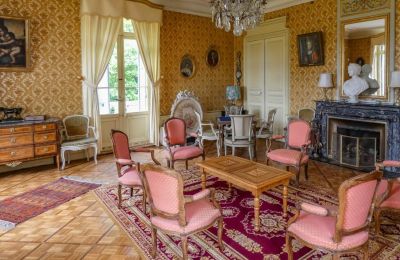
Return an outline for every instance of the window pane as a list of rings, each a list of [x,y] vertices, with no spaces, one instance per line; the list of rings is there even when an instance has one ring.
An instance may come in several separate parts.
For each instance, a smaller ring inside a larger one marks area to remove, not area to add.
[[[125,32],[129,32],[133,33],[134,31],[133,26],[131,20],[125,19],[124,17],[123,22],[123,31]]]

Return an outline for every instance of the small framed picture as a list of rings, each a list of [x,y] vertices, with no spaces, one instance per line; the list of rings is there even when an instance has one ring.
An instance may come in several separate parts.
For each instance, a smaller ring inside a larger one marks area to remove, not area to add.
[[[180,67],[180,71],[181,75],[185,78],[190,78],[194,76],[195,72],[195,66],[194,59],[192,56],[188,55],[184,55],[181,60]]]
[[[0,16],[0,71],[26,71],[30,70],[30,63],[29,40],[29,20],[24,18],[10,17]]]
[[[206,56],[206,62],[208,66],[212,68],[216,67],[219,63],[219,59],[220,59],[218,50],[217,49],[215,46],[211,46],[207,51]]]
[[[314,32],[312,33],[298,35],[299,61],[299,66],[313,66],[324,65],[324,56],[322,40],[322,32]]]

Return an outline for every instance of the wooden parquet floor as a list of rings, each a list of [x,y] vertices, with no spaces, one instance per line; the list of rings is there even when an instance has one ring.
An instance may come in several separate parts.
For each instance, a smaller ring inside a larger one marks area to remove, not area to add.
[[[134,244],[102,207],[93,194],[90,192],[48,211],[19,225],[15,228],[7,232],[0,232],[0,259],[140,259],[140,253]],[[53,166],[47,166],[7,173],[0,175],[0,200],[12,196],[28,191],[34,188],[45,184],[67,175],[112,182],[116,181],[116,170],[112,154],[100,156],[97,166],[93,162],[79,161],[73,162],[63,171],[56,170]],[[335,193],[342,182],[356,173],[351,170],[313,161],[310,166],[310,177],[307,185],[312,185],[318,187],[323,191]],[[260,143],[257,150],[257,157],[259,162],[265,161],[265,145]],[[216,156],[215,143],[207,143],[206,148],[207,156]],[[144,154],[135,155],[136,160],[142,162],[150,161]],[[246,151],[238,149],[237,155],[248,158]],[[156,155],[165,167],[166,163],[161,157],[161,152],[157,151]],[[183,168],[185,163],[177,163],[175,168]],[[300,182],[305,182],[303,174]]]

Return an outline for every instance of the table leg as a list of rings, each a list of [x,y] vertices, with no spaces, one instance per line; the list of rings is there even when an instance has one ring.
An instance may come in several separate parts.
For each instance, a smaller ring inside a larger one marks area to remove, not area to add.
[[[287,185],[284,185],[283,188],[283,217],[286,217],[287,215],[287,202],[288,194]]]
[[[201,183],[202,187],[203,190],[206,189],[206,173],[203,167],[202,172],[201,178],[202,184]]]
[[[254,217],[255,231],[259,231],[260,229],[260,217],[259,219],[260,205],[259,196],[255,196],[254,201]]]

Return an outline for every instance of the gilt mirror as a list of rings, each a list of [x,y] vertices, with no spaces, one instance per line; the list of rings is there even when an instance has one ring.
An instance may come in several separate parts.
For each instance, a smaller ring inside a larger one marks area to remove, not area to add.
[[[383,16],[379,16],[364,18],[342,21],[341,28],[342,52],[341,57],[342,62],[341,67],[341,86],[343,86],[344,82],[349,79],[348,66],[351,63],[358,63],[362,68],[361,77],[367,81],[369,88],[360,94],[360,98],[369,99],[388,99],[388,78],[390,69],[389,65],[390,55],[390,42],[389,15]],[[342,88],[341,90],[341,96],[345,96]]]

